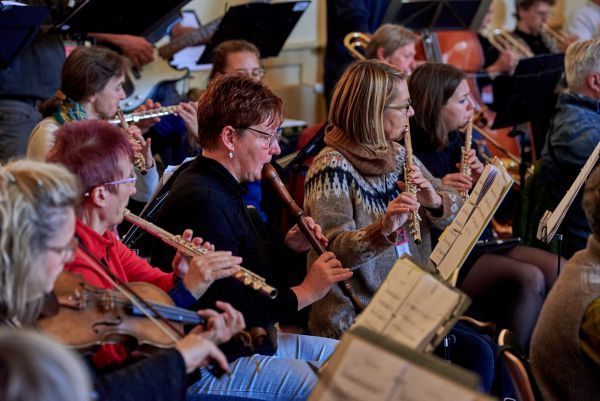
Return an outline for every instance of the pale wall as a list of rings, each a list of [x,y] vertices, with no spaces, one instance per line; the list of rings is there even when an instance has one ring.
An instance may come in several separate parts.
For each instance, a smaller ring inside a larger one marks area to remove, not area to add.
[[[309,6],[300,19],[285,45],[279,57],[264,60],[264,65],[267,72],[265,82],[276,92],[284,98],[288,117],[305,120],[310,124],[324,119],[324,107],[322,99],[319,95],[322,72],[321,55],[325,40],[325,0],[314,0]],[[194,0],[183,9],[194,9],[203,24],[224,14],[224,0]],[[194,73],[192,80],[188,82],[188,86],[204,87],[206,83],[206,73]],[[247,3],[247,0],[227,0],[230,6]]]
[[[325,0],[313,0],[294,30],[279,57],[265,60],[264,63],[267,73],[265,80],[278,94],[284,98],[287,113],[289,117],[305,120],[310,124],[323,120],[325,116],[324,107],[321,93],[322,71],[322,54],[326,38],[325,31]],[[223,0],[194,0],[184,9],[194,9],[204,23],[224,14],[225,10]],[[494,0],[494,26],[509,29],[513,29],[515,25],[514,14],[514,0]],[[552,22],[553,26],[560,25],[565,17],[573,9],[585,3],[586,0],[558,0],[555,8]],[[206,74],[194,73],[193,79],[188,82],[188,86],[204,87],[206,83]],[[245,4],[248,0],[228,0],[227,5]]]

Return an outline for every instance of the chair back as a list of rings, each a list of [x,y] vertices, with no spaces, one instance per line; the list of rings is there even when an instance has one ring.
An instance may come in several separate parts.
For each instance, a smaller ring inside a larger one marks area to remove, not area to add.
[[[517,337],[507,329],[503,329],[498,336],[499,353],[506,365],[513,385],[517,393],[517,397],[519,401],[541,401],[542,399],[527,359],[521,348]]]
[[[289,171],[286,186],[290,194],[298,206],[299,205],[302,209],[304,201],[304,184],[307,171],[314,157],[312,156],[307,158],[299,165],[297,165]],[[312,139],[323,129],[324,123],[318,123],[304,129],[300,135],[297,146],[297,150],[302,151],[310,144]],[[290,213],[284,207],[282,219],[282,231],[286,232],[296,223]],[[312,145],[320,148],[310,152],[318,152],[322,146],[318,145]]]

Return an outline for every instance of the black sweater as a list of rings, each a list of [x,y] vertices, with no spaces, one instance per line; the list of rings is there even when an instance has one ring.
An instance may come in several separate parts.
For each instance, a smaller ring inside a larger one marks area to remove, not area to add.
[[[299,257],[286,248],[281,237],[274,240],[266,240],[263,227],[249,215],[248,210],[242,198],[246,191],[222,165],[214,160],[198,156],[185,171],[176,178],[170,194],[157,216],[157,225],[172,233],[182,233],[184,229],[191,228],[195,235],[214,244],[216,250],[227,250],[243,258],[242,266],[265,278],[268,284],[277,288],[279,292],[277,298],[273,300],[232,278],[217,280],[200,299],[196,307],[201,308],[214,308],[217,300],[228,302],[243,314],[248,328],[257,327],[267,328],[271,335],[271,340],[275,341],[274,323],[297,310],[298,302],[296,295],[286,284],[285,271],[291,257]],[[152,257],[153,265],[169,269],[174,250],[157,241]],[[260,349],[256,352],[271,354],[274,350]]]

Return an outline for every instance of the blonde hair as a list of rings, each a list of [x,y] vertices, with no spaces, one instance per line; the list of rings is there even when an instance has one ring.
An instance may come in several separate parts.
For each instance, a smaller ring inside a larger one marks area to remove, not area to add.
[[[0,398],[4,401],[28,401],[33,400],[56,401],[82,401],[91,400],[91,382],[86,368],[81,359],[72,352],[55,342],[36,333],[25,330],[19,332],[5,328],[0,331]]]
[[[568,47],[565,57],[565,71],[568,87],[570,91],[579,91],[585,88],[587,84],[586,80],[588,75],[593,72],[600,72],[600,38],[594,38],[584,41],[575,42]]]
[[[42,280],[44,278],[39,265],[41,256],[47,250],[48,242],[67,219],[69,208],[73,208],[80,197],[79,185],[76,177],[61,166],[28,160],[12,161],[4,167],[0,167],[0,319],[15,319],[24,324],[30,324],[37,319],[41,306],[44,287]]]
[[[384,131],[383,122],[383,114],[385,107],[393,99],[398,96],[397,84],[406,80],[406,75],[398,68],[386,63],[375,60],[356,61],[346,69],[336,86],[332,96],[329,114],[329,124],[344,130],[354,142],[368,149],[374,150],[387,148],[389,144]]]
[[[376,58],[376,53],[378,48],[382,48],[384,52],[384,56],[387,57],[391,56],[396,50],[406,45],[416,43],[419,37],[411,31],[399,25],[387,23],[379,27],[372,36],[365,51],[365,56],[370,59]]]

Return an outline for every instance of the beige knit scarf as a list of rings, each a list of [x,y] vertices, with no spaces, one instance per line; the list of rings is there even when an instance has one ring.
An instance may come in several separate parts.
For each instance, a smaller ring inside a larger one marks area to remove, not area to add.
[[[328,126],[325,136],[325,144],[332,147],[341,153],[346,158],[347,158],[356,170],[363,175],[382,175],[387,174],[395,170],[396,166],[396,152],[395,147],[390,145],[376,149],[360,144],[352,140],[347,133],[335,126]]]

